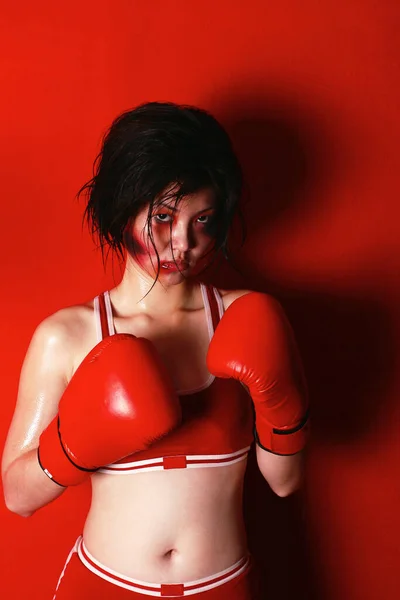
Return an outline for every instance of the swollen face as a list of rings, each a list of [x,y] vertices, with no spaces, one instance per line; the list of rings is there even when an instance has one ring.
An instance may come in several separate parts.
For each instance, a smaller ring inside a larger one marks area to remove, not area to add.
[[[159,273],[159,279],[165,284],[176,285],[188,277],[195,274],[204,267],[211,258],[215,241],[214,232],[216,205],[213,191],[206,189],[185,197],[178,203],[166,194],[153,208],[152,214],[149,216],[149,206],[145,206],[138,214],[132,223],[129,231],[130,235],[131,257],[138,267],[153,278]],[[151,234],[148,229],[148,220],[150,216]],[[160,262],[158,269],[157,254]]]

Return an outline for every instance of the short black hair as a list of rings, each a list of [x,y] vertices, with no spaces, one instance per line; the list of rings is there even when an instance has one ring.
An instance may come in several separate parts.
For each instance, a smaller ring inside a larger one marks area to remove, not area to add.
[[[150,214],[157,204],[157,198],[170,184],[175,184],[173,195],[177,202],[185,196],[209,187],[215,192],[216,204],[215,251],[222,250],[226,256],[229,230],[240,199],[242,188],[242,171],[228,134],[218,121],[207,111],[193,106],[171,103],[149,102],[124,112],[115,119],[103,137],[101,148],[93,167],[93,177],[81,187],[77,195],[86,194],[87,200],[84,217],[93,236],[97,236],[104,260],[104,247],[113,250],[122,258],[125,246],[123,233],[130,221],[144,205],[150,204]],[[151,235],[151,224],[149,219],[148,226]]]

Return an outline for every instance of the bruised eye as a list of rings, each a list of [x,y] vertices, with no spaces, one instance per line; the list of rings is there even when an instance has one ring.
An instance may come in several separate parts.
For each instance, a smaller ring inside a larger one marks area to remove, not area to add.
[[[159,223],[169,223],[172,221],[172,217],[170,214],[166,213],[160,213],[153,216],[154,220]]]
[[[216,228],[217,224],[215,216],[215,214],[208,214],[206,215],[202,215],[197,218],[197,222],[198,224],[206,234],[210,236],[214,236],[216,232]]]

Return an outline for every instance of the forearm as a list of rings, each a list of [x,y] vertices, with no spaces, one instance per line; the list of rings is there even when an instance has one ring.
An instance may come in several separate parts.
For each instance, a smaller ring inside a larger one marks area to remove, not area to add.
[[[291,456],[283,456],[277,455],[267,452],[258,446],[256,446],[257,460],[260,471],[274,492],[278,495],[282,497],[288,496],[298,490],[302,485],[304,474],[304,460],[303,451],[297,453]]]
[[[3,485],[5,501],[7,508],[11,511],[25,517],[31,516],[35,511],[49,503],[58,497],[64,492],[66,488],[60,486],[53,482],[43,471],[38,463],[37,454],[37,449],[32,449],[21,456],[9,465],[3,475]]]

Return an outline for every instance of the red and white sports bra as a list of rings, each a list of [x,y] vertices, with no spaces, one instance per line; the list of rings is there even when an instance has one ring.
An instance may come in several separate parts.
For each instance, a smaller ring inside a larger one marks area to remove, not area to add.
[[[253,440],[254,417],[251,399],[240,384],[236,380],[215,378],[211,373],[206,382],[197,389],[178,391],[182,409],[182,423],[177,429],[145,450],[135,453],[116,462],[98,469],[99,473],[116,474],[130,474],[137,472],[185,468],[215,467],[233,464],[246,458]],[[94,299],[94,312],[96,324],[97,338],[99,342],[106,336],[115,334],[112,309],[109,293],[105,292]],[[210,340],[221,317],[224,309],[222,299],[216,288],[201,284],[201,288]]]

